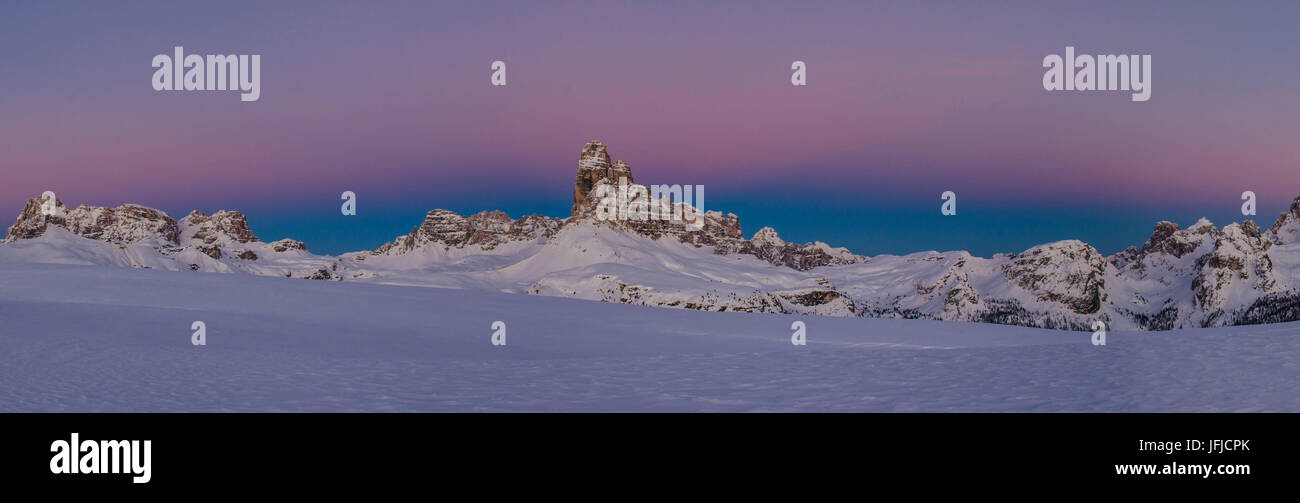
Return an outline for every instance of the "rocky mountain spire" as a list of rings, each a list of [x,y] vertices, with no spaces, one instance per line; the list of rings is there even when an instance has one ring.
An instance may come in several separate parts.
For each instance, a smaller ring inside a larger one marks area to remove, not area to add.
[[[604,180],[613,185],[617,185],[621,177],[626,178],[628,184],[634,183],[629,164],[621,160],[612,163],[606,147],[600,140],[592,140],[585,144],[580,155],[574,189],[574,199],[572,209],[572,216],[578,216],[594,209],[594,201],[587,201],[588,196],[600,180]]]
[[[834,248],[820,242],[802,244],[787,243],[779,238],[775,230],[768,228],[759,231],[754,242],[744,239],[738,216],[715,211],[698,211],[703,220],[700,228],[691,228],[681,222],[658,219],[618,221],[617,227],[657,240],[666,237],[699,247],[711,247],[715,254],[723,255],[735,253],[753,255],[765,261],[799,270],[807,270],[819,266],[865,262],[867,257],[855,255],[843,248]],[[624,177],[632,193],[628,195],[629,200],[635,200],[637,187],[646,189],[635,184],[628,164],[621,160],[612,162],[605,144],[598,140],[590,140],[584,146],[579,159],[574,191],[572,217],[591,217],[600,202],[592,193],[601,182],[617,186]],[[671,210],[671,204],[690,204],[690,202],[670,202],[664,198],[646,203]]]

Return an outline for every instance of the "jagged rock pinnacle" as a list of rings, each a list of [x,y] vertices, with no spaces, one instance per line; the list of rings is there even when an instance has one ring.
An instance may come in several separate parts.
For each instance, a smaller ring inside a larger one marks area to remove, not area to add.
[[[578,216],[595,207],[586,201],[588,195],[600,180],[605,180],[611,184],[617,184],[620,178],[626,178],[629,184],[634,183],[629,164],[621,160],[611,163],[611,159],[604,144],[598,140],[591,140],[585,144],[580,155],[574,189],[574,199],[572,209],[572,216]]]

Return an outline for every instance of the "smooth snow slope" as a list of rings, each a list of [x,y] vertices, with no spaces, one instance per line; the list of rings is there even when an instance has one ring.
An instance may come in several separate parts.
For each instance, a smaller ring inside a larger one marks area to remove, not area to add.
[[[1136,333],[1110,333],[1105,347],[1091,346],[1088,333],[969,323],[688,311],[490,292],[70,265],[0,264],[0,411],[1300,411],[1300,323]],[[790,324],[797,319],[807,323],[808,347],[790,345]],[[508,324],[508,346],[492,347],[490,325],[500,319]],[[190,325],[197,320],[206,322],[208,346],[192,347]]]

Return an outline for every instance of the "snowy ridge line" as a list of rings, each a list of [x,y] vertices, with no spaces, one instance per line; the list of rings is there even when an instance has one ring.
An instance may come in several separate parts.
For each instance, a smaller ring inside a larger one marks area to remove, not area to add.
[[[210,216],[194,212],[177,222],[159,210],[128,204],[113,209],[79,206],[56,217],[25,210],[0,246],[0,262],[75,264],[223,273],[500,291],[685,309],[970,321],[1086,331],[1091,320],[1101,319],[1116,329],[1148,330],[1293,321],[1299,318],[1300,245],[1296,244],[1300,199],[1267,231],[1248,221],[1218,229],[1205,219],[1184,230],[1170,222],[1159,222],[1146,244],[1106,257],[1079,240],[1048,243],[1019,253],[980,258],[965,252],[923,252],[900,256],[883,255],[850,263],[817,266],[802,270],[729,247],[694,243],[687,239],[648,235],[620,224],[578,217],[563,220],[534,216],[513,220],[499,211],[464,217],[442,210],[430,211],[421,227],[380,249],[333,256],[311,254],[304,243],[291,240],[260,242],[239,212],[222,211]],[[770,245],[780,238],[765,227],[750,241]],[[38,197],[28,202],[28,209],[41,207]]]
[[[82,206],[72,209],[43,197],[31,198],[0,245],[0,263],[57,263],[242,274],[508,292],[680,309],[978,322],[1069,330],[1089,330],[1095,320],[1115,330],[1154,330],[1300,321],[1300,197],[1266,230],[1249,220],[1217,228],[1205,218],[1185,229],[1171,222],[1158,222],[1146,243],[1107,257],[1088,244],[1072,240],[1043,244],[1021,252],[980,258],[963,251],[865,257],[820,242],[801,245],[786,242],[767,226],[745,240],[737,215],[705,210],[703,227],[693,229],[671,221],[601,220],[594,216],[600,185],[633,180],[630,166],[624,161],[612,162],[603,143],[592,140],[580,152],[572,215],[565,219],[535,215],[513,219],[501,211],[485,211],[466,217],[440,208],[428,212],[420,226],[377,249],[332,256],[311,254],[303,242],[285,239],[265,244],[253,233],[242,213],[222,210],[210,216],[196,211],[177,221],[160,210],[132,204],[111,208]]]

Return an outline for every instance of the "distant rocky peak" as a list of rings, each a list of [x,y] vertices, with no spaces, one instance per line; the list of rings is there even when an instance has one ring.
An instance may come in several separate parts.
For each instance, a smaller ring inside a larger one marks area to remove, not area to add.
[[[594,211],[597,201],[589,196],[601,181],[615,186],[624,178],[629,185],[634,182],[630,166],[624,161],[620,160],[611,164],[611,159],[604,144],[596,139],[585,144],[579,158],[577,172],[574,185],[574,196],[571,214],[575,216],[581,216]]]
[[[1248,220],[1241,223],[1235,223],[1225,226],[1215,237],[1215,249],[1218,250],[1227,247],[1249,253],[1265,251],[1274,244],[1264,238],[1260,229],[1254,222]]]
[[[1281,214],[1279,218],[1280,219],[1288,217],[1295,219],[1300,219],[1300,195],[1294,199],[1289,208],[1288,212]]]
[[[1250,220],[1239,224],[1234,223],[1224,227],[1214,240],[1214,249],[1197,259],[1198,272],[1192,283],[1195,304],[1207,313],[1223,308],[1230,297],[1235,285],[1258,292],[1269,292],[1275,290],[1278,286],[1273,269],[1272,259],[1267,252],[1274,244],[1263,236],[1258,226]]]
[[[654,239],[669,237],[686,244],[711,248],[715,254],[749,254],[773,264],[804,270],[822,266],[867,261],[866,257],[858,256],[842,248],[833,248],[821,242],[800,245],[786,242],[770,227],[759,230],[751,241],[744,238],[739,218],[734,214],[692,207],[692,201],[677,201],[656,195],[649,187],[634,182],[629,164],[621,159],[611,164],[607,148],[601,141],[593,140],[585,144],[579,159],[575,180],[572,216],[576,218],[595,219],[602,202],[598,194],[605,194],[598,189],[603,185],[610,186],[620,198],[618,211],[636,212],[643,208],[651,215],[681,215],[681,219],[656,217],[617,219],[603,224]]]
[[[1095,248],[1077,240],[1066,240],[1037,246],[1019,254],[1002,266],[1004,277],[1026,291],[1033,294],[1040,300],[1060,303],[1075,313],[1082,314],[1098,313],[1105,301],[1106,260]]]
[[[1262,237],[1262,231],[1258,225],[1251,220],[1247,220],[1239,224],[1242,231],[1249,237],[1254,239],[1258,239]],[[1225,232],[1228,228],[1224,228]]]
[[[34,206],[35,212],[44,216],[51,217],[61,217],[66,216],[69,209],[52,191],[37,197],[29,199],[26,206],[30,207]],[[52,194],[48,196],[45,194]]]
[[[1288,244],[1300,242],[1300,197],[1297,197],[1290,206],[1288,211],[1280,214],[1268,231],[1269,239],[1276,244]]]
[[[497,228],[503,231],[508,230],[509,225],[513,220],[505,212],[498,210],[492,210],[490,211],[482,211],[470,216],[467,220],[476,227],[481,228]]]
[[[196,241],[209,245],[224,241],[231,241],[239,243],[255,242],[259,240],[250,229],[246,218],[243,214],[237,211],[220,210],[209,217],[202,212],[195,210],[181,220],[182,238],[187,242]]]
[[[611,164],[611,158],[607,152],[607,148],[600,140],[591,140],[585,144],[580,154],[579,165],[579,170],[602,170],[610,168]]]
[[[1217,229],[1207,219],[1201,218],[1197,223],[1185,230],[1181,229],[1177,224],[1167,221],[1162,221],[1156,224],[1152,234],[1140,250],[1141,254],[1164,253],[1180,258],[1198,250],[1208,239],[1212,239],[1217,233]]]
[[[274,252],[285,252],[293,250],[299,250],[304,252],[308,251],[307,246],[303,242],[287,238],[286,238],[269,243]]]
[[[1151,235],[1143,247],[1145,249],[1155,249],[1160,247],[1162,243],[1168,240],[1177,232],[1182,228],[1174,222],[1166,221],[1159,221],[1155,226]]]
[[[529,215],[513,220],[503,211],[483,211],[467,217],[446,209],[437,209],[427,212],[424,221],[409,234],[398,238],[374,251],[373,255],[388,255],[403,254],[423,247],[462,248],[473,246],[485,250],[491,250],[503,244],[514,241],[528,241],[551,237],[561,226],[563,220],[537,215]]]
[[[4,242],[35,238],[43,235],[51,221],[57,226],[64,227],[64,218],[68,213],[68,209],[56,196],[54,211],[47,211],[47,198],[43,195],[28,200],[13,224],[7,229]]]
[[[178,240],[177,223],[167,214],[159,210],[135,204],[126,204],[113,208],[90,206],[83,205],[71,210],[56,198],[54,212],[42,209],[47,200],[43,195],[29,200],[15,222],[6,232],[6,242],[42,236],[49,225],[57,226],[82,237],[104,241],[118,245],[123,245],[146,241],[162,241],[174,243]]]
[[[755,232],[750,241],[757,245],[785,246],[786,242],[780,238],[776,230],[771,227],[764,227]]]

